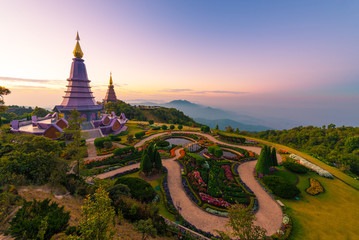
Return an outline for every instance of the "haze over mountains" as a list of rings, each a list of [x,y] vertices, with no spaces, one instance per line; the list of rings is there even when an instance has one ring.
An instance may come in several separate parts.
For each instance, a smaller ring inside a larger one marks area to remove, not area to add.
[[[130,103],[134,105],[157,106],[162,106],[170,108],[175,108],[183,112],[187,115],[191,117],[196,121],[203,124],[207,125],[214,129],[217,123],[220,129],[224,130],[226,126],[230,126],[235,129],[235,128],[239,128],[240,130],[253,131],[260,131],[270,129],[279,129],[290,128],[298,125],[298,123],[289,120],[272,118],[261,119],[246,115],[224,110],[218,108],[214,108],[198,104],[193,103],[186,100],[176,100],[166,103],[143,102],[139,103]]]

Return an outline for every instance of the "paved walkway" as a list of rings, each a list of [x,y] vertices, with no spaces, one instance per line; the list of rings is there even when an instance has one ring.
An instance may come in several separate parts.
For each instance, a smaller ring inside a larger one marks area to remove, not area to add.
[[[163,164],[168,170],[168,184],[170,193],[176,207],[176,208],[180,207],[179,211],[186,220],[202,230],[214,233],[214,229],[221,230],[225,230],[225,225],[228,219],[210,214],[197,206],[195,203],[190,200],[182,186],[182,182],[179,164],[175,160],[178,158],[180,149],[176,149],[176,157],[163,160]],[[280,207],[262,188],[255,179],[253,175],[253,171],[256,161],[252,161],[239,165],[238,171],[241,178],[251,189],[257,197],[259,204],[259,209],[256,214],[256,220],[255,224],[267,230],[267,234],[271,235],[279,229],[281,225],[283,214]],[[238,147],[260,154],[261,148],[252,146],[245,146],[230,144],[222,142],[207,134],[195,132],[195,134],[203,136],[214,142],[229,146]],[[102,179],[107,178],[128,170],[139,167],[139,163],[128,166],[98,175],[96,176]],[[162,132],[164,133],[155,134],[137,143],[134,147],[138,147],[142,145],[147,141],[168,133]],[[188,132],[182,131],[179,133],[188,133],[192,134],[194,132]],[[277,154],[278,160],[280,163],[281,159],[279,154]]]

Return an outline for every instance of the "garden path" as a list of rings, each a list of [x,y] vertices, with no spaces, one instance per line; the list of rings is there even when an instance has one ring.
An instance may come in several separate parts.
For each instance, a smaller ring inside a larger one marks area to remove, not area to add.
[[[175,160],[178,158],[180,149],[175,150],[176,156],[172,158],[163,160],[163,165],[168,169],[168,175],[167,179],[170,193],[176,207],[187,221],[194,225],[198,228],[208,232],[215,233],[213,229],[221,230],[223,231],[227,222],[227,218],[216,216],[209,213],[198,207],[187,195],[182,185],[182,181],[179,164]],[[241,164],[238,168],[238,171],[242,181],[250,187],[258,199],[259,205],[259,209],[256,214],[256,220],[255,224],[267,230],[267,235],[271,235],[280,229],[283,215],[282,211],[279,205],[266,193],[255,179],[253,175],[253,171],[256,161],[252,161]],[[229,146],[238,147],[260,154],[261,148],[252,146],[245,146],[230,144],[222,142],[207,134],[195,132],[195,134],[201,135],[214,142]],[[135,164],[111,171],[96,176],[99,178],[107,178],[128,170],[139,167],[139,164]],[[164,132],[163,133],[155,134],[138,142],[134,147],[138,147],[142,145],[147,141],[168,133]],[[187,133],[192,134],[193,132],[180,131],[179,133]],[[280,162],[281,158],[278,153],[278,162]]]

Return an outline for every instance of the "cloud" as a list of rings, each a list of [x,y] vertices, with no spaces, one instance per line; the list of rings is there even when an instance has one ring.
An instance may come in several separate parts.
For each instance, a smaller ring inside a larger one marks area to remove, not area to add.
[[[183,92],[197,94],[206,94],[210,93],[219,94],[244,94],[248,92],[234,91],[224,91],[219,90],[213,91],[196,91],[192,89],[164,89],[160,91],[163,92],[168,92],[179,93]]]
[[[234,91],[198,91],[194,93],[202,94],[211,93],[220,94],[224,93],[225,94],[244,94],[249,92]]]
[[[63,80],[52,80],[36,79],[31,79],[19,78],[5,77],[1,77],[0,75],[0,80],[8,81],[13,82],[27,82],[40,83],[44,83],[57,84],[61,81],[65,81]]]
[[[160,91],[167,92],[193,92],[193,90],[191,89],[164,89]]]

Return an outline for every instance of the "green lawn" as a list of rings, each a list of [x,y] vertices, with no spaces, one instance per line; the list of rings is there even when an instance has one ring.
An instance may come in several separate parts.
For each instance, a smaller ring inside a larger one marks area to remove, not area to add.
[[[168,212],[168,211],[164,204],[164,197],[161,191],[162,190],[155,190],[157,194],[160,194],[160,200],[157,204],[157,205],[159,208],[159,213],[164,217],[172,221],[175,221],[175,217],[172,213]],[[161,184],[161,179],[156,179],[158,180],[150,181],[146,181],[151,184],[151,186],[155,189],[156,186],[160,186]],[[139,173],[140,172],[136,172],[125,176],[128,177],[133,177],[140,178]]]
[[[281,167],[277,169],[279,170],[277,171],[272,175],[280,176],[284,178],[288,182],[292,184],[297,184],[297,175],[289,171],[283,169],[285,168]]]

